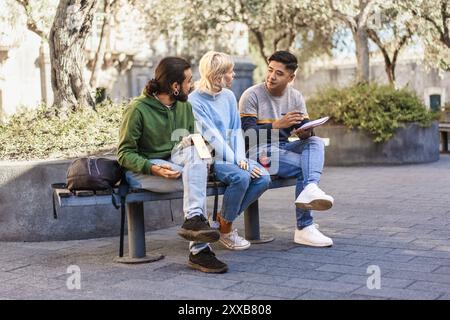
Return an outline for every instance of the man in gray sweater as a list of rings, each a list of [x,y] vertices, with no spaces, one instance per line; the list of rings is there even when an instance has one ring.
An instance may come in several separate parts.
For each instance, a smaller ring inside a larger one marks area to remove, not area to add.
[[[267,137],[266,141],[257,141],[255,145],[250,147],[249,154],[250,158],[257,159],[261,164],[266,166],[270,174],[275,174],[281,177],[297,177],[296,194],[296,215],[297,225],[294,236],[294,242],[304,245],[319,247],[325,247],[334,245],[332,239],[323,235],[313,221],[312,210],[326,210],[332,207],[334,199],[325,193],[318,187],[324,164],[324,144],[321,138],[315,136],[312,129],[306,130],[300,129],[299,126],[309,121],[305,102],[301,93],[290,85],[294,78],[298,66],[296,56],[286,51],[277,51],[269,58],[268,72],[264,83],[253,86],[244,92],[239,102],[240,115],[246,136]]]

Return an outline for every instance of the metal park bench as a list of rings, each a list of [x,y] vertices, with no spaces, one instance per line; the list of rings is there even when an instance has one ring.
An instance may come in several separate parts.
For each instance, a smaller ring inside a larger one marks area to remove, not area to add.
[[[124,209],[122,210],[121,222],[119,256],[114,261],[121,263],[141,263],[157,261],[163,258],[163,255],[157,254],[148,254],[146,251],[145,234],[144,213],[144,202],[151,201],[183,199],[183,192],[162,193],[158,193],[140,189],[130,189],[124,199]],[[59,188],[54,186],[54,200],[56,200],[60,207],[74,207],[103,205],[112,204],[111,197],[114,197],[116,202],[120,203],[121,199],[117,192],[113,194],[106,192],[80,191],[72,193],[61,184]],[[254,201],[245,212],[244,216],[245,228],[245,238],[252,243],[266,243],[274,240],[274,237],[262,237],[260,233],[258,201]],[[269,189],[273,189],[292,186],[296,185],[296,178],[282,179],[272,175],[272,182]],[[208,182],[207,192],[207,196],[223,195],[226,186],[222,183],[218,182]],[[127,216],[128,234],[128,256],[123,256],[123,248],[125,217],[125,211]]]

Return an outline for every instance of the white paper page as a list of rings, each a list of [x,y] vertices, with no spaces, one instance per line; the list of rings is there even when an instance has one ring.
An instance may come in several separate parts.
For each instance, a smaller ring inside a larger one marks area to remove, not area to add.
[[[329,120],[329,116],[325,117],[308,122],[300,127],[302,129],[308,129],[319,126],[323,124]]]

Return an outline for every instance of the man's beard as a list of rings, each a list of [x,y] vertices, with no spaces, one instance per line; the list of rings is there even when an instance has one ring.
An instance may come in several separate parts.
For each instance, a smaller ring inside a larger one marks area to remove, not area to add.
[[[188,94],[187,94],[183,92],[178,92],[180,93],[176,96],[172,94],[172,95],[174,99],[174,100],[182,102],[186,102],[188,99]]]

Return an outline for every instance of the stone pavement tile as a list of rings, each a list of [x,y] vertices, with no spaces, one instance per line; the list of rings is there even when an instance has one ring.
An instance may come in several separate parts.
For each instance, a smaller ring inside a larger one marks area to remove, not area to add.
[[[450,259],[450,252],[438,251],[436,248],[432,250],[415,250],[399,249],[395,249],[390,253],[392,254],[407,255],[415,256],[428,257],[435,258]]]
[[[422,263],[426,264],[426,263],[438,265],[443,266],[449,266],[450,268],[450,259],[446,259],[430,257],[415,257],[409,262],[414,263]]]
[[[419,246],[429,245],[430,246],[436,247],[437,246],[444,246],[449,244],[449,241],[447,240],[441,240],[423,239],[419,239],[412,242],[411,243],[411,244]]]
[[[229,263],[241,263],[239,262],[246,263],[258,263],[263,258],[260,256],[248,254],[252,250],[251,247],[247,250],[239,252],[240,251],[232,251],[223,249],[219,249],[219,250],[213,247],[214,251],[219,259],[223,261],[228,264]]]
[[[67,267],[70,265],[58,267],[50,267],[35,265],[30,265],[24,267],[12,270],[9,272],[20,275],[24,277],[32,275],[37,276],[49,278],[56,278],[60,276],[68,274],[67,273]]]
[[[415,280],[400,279],[390,278],[387,277],[383,274],[381,274],[381,286],[389,288],[405,288],[415,282]],[[339,282],[357,284],[364,286],[366,286],[369,274],[365,275],[357,275],[345,274],[333,280],[335,282]]]
[[[294,268],[299,271],[303,271],[316,269],[322,263],[312,262],[307,260],[303,260],[299,257],[285,256],[290,259],[287,259],[267,257],[261,260],[259,263],[261,266],[265,266],[271,268],[272,266],[279,267]],[[319,258],[325,258],[324,256]]]
[[[393,235],[398,235],[402,233],[406,234],[404,235],[409,235],[410,233],[410,229],[406,227],[402,227],[395,225],[389,225],[387,226],[383,226],[378,228],[379,230],[392,232],[396,232],[397,233]]]
[[[266,273],[269,268],[269,266],[264,266],[259,264],[243,263],[239,263],[235,264],[228,264],[229,270],[229,272],[241,272],[260,273]],[[285,268],[288,269],[290,268]]]
[[[422,243],[420,244],[415,244],[414,241],[409,243],[405,242],[397,241],[390,241],[384,240],[382,241],[378,241],[373,244],[374,246],[382,248],[399,249],[421,250],[428,250],[432,249],[437,246],[433,244]]]
[[[366,265],[358,267],[347,266],[343,265],[329,264],[325,264],[316,269],[316,271],[324,271],[328,272],[344,274],[363,275],[367,275],[367,267]]]
[[[439,265],[435,264],[416,263],[406,262],[396,262],[377,260],[371,260],[366,266],[372,265],[376,265],[380,268],[382,273],[385,270],[397,270],[412,271],[416,271],[428,273],[433,271],[439,268]]]
[[[365,235],[361,234],[363,235],[358,235],[351,239],[338,238],[334,237],[333,236],[333,241],[334,243],[333,248],[338,250],[347,251],[340,248],[341,246],[346,244],[351,245],[365,246],[369,246],[380,240],[380,236],[375,236]]]
[[[19,286],[28,286],[44,290],[52,290],[62,288],[66,288],[66,282],[69,276],[69,275],[62,276],[55,278],[48,278],[44,276],[35,275],[32,274],[23,276],[11,280],[8,282],[12,284],[16,284]]]
[[[245,281],[263,284],[268,284],[279,283],[287,281],[291,278],[287,276],[280,274],[281,275],[267,274],[256,273],[246,272],[226,272],[228,273],[217,275],[211,275],[211,277],[216,278],[220,278],[238,281]]]
[[[354,251],[347,251],[334,248],[336,247],[326,248],[317,248],[302,246],[298,245],[300,246],[290,249],[286,251],[286,254],[299,254],[318,255],[336,257],[340,257],[347,256],[353,252]]]
[[[423,291],[406,289],[397,289],[393,288],[381,287],[381,289],[369,289],[365,286],[353,292],[355,294],[363,295],[371,297],[379,297],[389,299],[415,300],[433,300],[439,298],[442,294],[427,291]]]
[[[421,222],[417,222],[414,226],[410,227],[410,232],[415,233],[422,233],[431,234],[436,231],[441,232],[445,232],[445,231],[447,227],[445,224],[428,224]],[[428,207],[427,210],[429,209]]]
[[[383,298],[358,295],[348,293],[330,292],[331,291],[317,290],[314,289],[309,291],[297,298],[297,299],[302,300],[383,300]]]
[[[188,274],[195,274],[199,271],[197,271],[188,267],[187,264],[173,263],[169,263],[154,269],[154,272],[164,273],[181,274],[187,273]]]
[[[136,280],[138,279],[156,281],[163,281],[175,277],[179,274],[169,272],[165,272],[155,271],[151,269],[142,269],[138,270],[128,269],[113,269],[109,268],[103,271],[98,271],[91,273],[87,273],[85,272],[81,274],[82,278],[81,280],[83,288],[85,288],[88,290],[98,290],[103,289],[107,290],[110,286],[116,284],[120,282],[129,280],[133,279]]]
[[[44,253],[49,251],[47,250],[36,250],[17,248],[13,248],[15,249],[0,250],[0,263],[10,262],[19,260],[28,259],[38,254],[40,253],[38,252]]]
[[[6,281],[20,277],[20,275],[9,272],[0,272],[0,284],[5,283]]]
[[[294,288],[280,285],[276,284],[269,285],[250,282],[242,282],[238,284],[231,287],[226,290],[231,291],[240,292],[253,295],[264,293],[265,295],[277,297],[287,299],[294,299],[307,291],[307,289]]]
[[[450,245],[446,245],[442,246],[438,246],[433,249],[435,250],[447,252],[450,252]]]
[[[440,267],[434,271],[434,273],[441,274],[443,274],[450,275],[450,267],[444,266],[446,267]]]
[[[77,246],[78,241],[53,241],[49,242],[25,242],[22,247],[22,248],[26,248],[32,250],[37,250],[35,251],[42,250],[51,251],[63,249],[70,248]],[[101,240],[96,239],[95,243],[99,242],[100,244]],[[84,240],[85,241],[85,245],[88,243],[93,242]]]
[[[291,287],[311,289],[328,291],[335,292],[346,293],[351,292],[361,287],[361,284],[352,284],[333,281],[335,280],[327,281],[314,280],[303,278],[293,278],[286,282],[279,284],[284,286]]]
[[[428,239],[435,240],[445,240],[449,241],[450,240],[450,236],[448,231],[432,231],[428,233],[415,232],[414,235],[418,240],[424,240]]]
[[[315,263],[319,266],[325,263],[328,264],[336,264],[352,266],[359,266],[363,264],[367,263],[367,259],[363,258],[352,258],[348,256],[325,256],[321,255],[301,254],[293,254],[289,256],[289,260],[296,261],[302,261],[302,263],[307,262]]]
[[[0,263],[0,272],[9,272],[14,271],[31,266],[29,259],[24,258],[22,259],[13,261],[3,262]]]
[[[185,274],[176,276],[172,278],[165,280],[164,283],[168,285],[176,285],[182,283],[187,286],[200,286],[205,288],[218,289],[225,289],[241,282],[240,280],[233,280],[223,279],[218,276],[213,278],[204,277],[202,272],[197,275],[189,275]]]
[[[0,285],[0,299],[7,298],[11,297],[10,293],[21,289],[22,285],[13,284],[8,282],[1,282]]]
[[[22,286],[13,291],[8,292],[8,298],[15,300],[64,300],[83,299],[79,294],[79,290],[55,289],[43,288],[35,287],[31,285],[27,286]]]
[[[336,278],[341,274],[333,272],[328,272],[313,270],[301,270],[294,268],[278,267],[274,267],[268,268],[265,272],[265,274],[275,276],[280,275],[287,276],[293,278],[300,278],[320,280],[327,281],[332,280]]]
[[[429,291],[434,292],[438,292],[444,294],[449,294],[450,292],[450,284],[448,283],[441,283],[422,281],[418,281],[408,287],[408,289],[419,290]]]
[[[441,296],[437,299],[440,300],[450,300],[450,294],[445,294]]]
[[[369,254],[384,254],[388,253],[394,249],[389,248],[373,246],[372,245],[368,246],[359,245],[353,244],[355,245],[345,244],[339,244],[335,247],[339,250],[352,251],[357,252],[361,252]]]
[[[277,297],[262,295],[254,295],[247,299],[250,300],[285,300],[285,299],[281,297]]]
[[[284,265],[288,266],[293,263],[302,267],[309,265],[314,268],[316,264],[330,263],[331,264],[341,264],[354,266],[360,265],[366,262],[365,260],[355,259],[348,259],[347,256],[330,256],[324,255],[303,253],[301,250],[302,247],[298,247],[297,251],[294,253],[292,249],[286,252],[274,252],[266,251],[252,252],[248,252],[248,254],[261,256],[266,258],[260,262],[266,264],[267,264],[274,260],[276,265],[282,266]],[[332,251],[332,248],[322,248],[323,252]],[[301,264],[297,263],[301,260]],[[310,248],[304,247],[306,249]],[[275,260],[279,260],[278,262]]]
[[[381,274],[390,278],[401,279],[432,282],[445,283],[450,284],[450,275],[446,274],[441,274],[434,272],[430,273],[407,271],[392,270]]]
[[[371,261],[377,261],[400,262],[407,262],[415,258],[411,257],[413,256],[403,255],[381,254],[369,254],[361,252],[356,252],[346,256],[346,258],[353,259],[366,262],[370,260]]]
[[[132,290],[142,292],[142,294],[151,293],[155,293],[164,296],[170,297],[174,296],[192,299],[222,299],[239,300],[248,298],[253,294],[249,294],[243,291],[236,292],[229,289],[224,290],[220,289],[211,289],[198,284],[185,285],[184,283],[177,283],[162,281],[136,280],[132,279],[115,284],[110,287],[110,291],[134,291]]]

